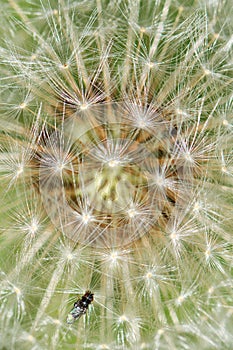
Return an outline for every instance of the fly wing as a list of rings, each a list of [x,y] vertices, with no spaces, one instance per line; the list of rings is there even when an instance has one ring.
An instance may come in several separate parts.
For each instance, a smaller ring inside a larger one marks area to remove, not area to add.
[[[72,324],[75,320],[79,319],[82,315],[86,313],[86,310],[78,306],[75,306],[69,313],[67,316],[67,320],[65,321],[69,324]]]

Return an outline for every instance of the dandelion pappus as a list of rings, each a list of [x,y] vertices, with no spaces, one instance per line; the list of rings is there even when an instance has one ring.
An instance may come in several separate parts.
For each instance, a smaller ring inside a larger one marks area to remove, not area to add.
[[[66,321],[68,324],[72,324],[75,320],[80,318],[82,315],[86,314],[86,312],[90,303],[94,300],[94,294],[89,291],[90,290],[86,291],[84,295],[74,303],[74,307],[73,308],[69,313]]]

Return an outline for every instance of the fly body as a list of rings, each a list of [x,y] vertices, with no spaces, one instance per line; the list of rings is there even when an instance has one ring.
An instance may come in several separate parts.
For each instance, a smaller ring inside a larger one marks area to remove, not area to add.
[[[69,313],[67,317],[67,322],[68,324],[72,324],[75,320],[79,319],[82,315],[86,314],[86,312],[90,303],[94,300],[94,294],[89,291],[90,290],[86,291],[84,295],[74,303],[74,307],[73,308]]]

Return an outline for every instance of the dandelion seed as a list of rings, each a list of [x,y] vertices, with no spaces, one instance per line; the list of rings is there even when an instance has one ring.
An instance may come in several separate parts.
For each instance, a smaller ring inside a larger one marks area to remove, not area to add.
[[[88,213],[82,215],[82,219],[84,223],[85,224],[86,224],[90,221],[92,220],[92,216]]]
[[[22,174],[24,170],[24,165],[22,164],[18,166],[18,171],[17,169],[16,174],[17,178],[20,174]]]
[[[27,105],[25,102],[24,102],[20,104],[19,107],[21,109],[25,109]]]
[[[87,110],[89,108],[89,104],[87,103],[82,103],[80,106],[80,110]]]
[[[134,209],[129,209],[127,212],[130,218],[132,218],[136,215],[138,214],[136,210]]]
[[[32,335],[28,335],[26,339],[28,341],[31,343],[35,343],[35,339]]]
[[[115,167],[120,164],[120,161],[118,160],[110,160],[108,163],[109,167],[113,168],[114,167]]]
[[[102,350],[107,350],[111,348],[106,344],[101,344],[95,349]]]
[[[31,57],[31,61],[35,61],[37,59],[37,55],[36,54],[32,54]]]
[[[126,322],[128,322],[128,318],[124,315],[123,315],[119,317],[119,323]]]

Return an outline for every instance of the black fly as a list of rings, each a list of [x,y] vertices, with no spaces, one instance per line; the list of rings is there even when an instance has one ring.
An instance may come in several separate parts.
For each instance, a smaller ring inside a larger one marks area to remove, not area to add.
[[[86,291],[84,295],[74,303],[74,307],[73,308],[69,313],[66,321],[68,324],[72,324],[75,320],[80,318],[82,315],[86,314],[86,312],[90,303],[94,300],[94,294],[89,291],[90,290]]]

